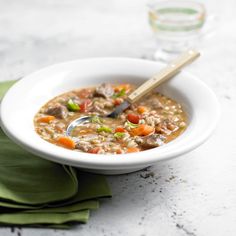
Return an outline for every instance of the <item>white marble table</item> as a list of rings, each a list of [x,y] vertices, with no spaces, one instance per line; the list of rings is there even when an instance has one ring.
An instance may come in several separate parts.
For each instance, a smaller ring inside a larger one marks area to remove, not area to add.
[[[49,235],[66,236],[86,236],[90,235],[103,236],[133,235],[142,236],[180,236],[184,235],[195,236],[232,236],[236,235],[236,124],[236,59],[236,0],[218,1],[206,1],[209,11],[219,15],[218,29],[213,37],[205,41],[202,47],[203,58],[187,69],[197,75],[212,88],[217,95],[222,107],[222,115],[220,123],[214,135],[203,145],[194,151],[177,159],[157,164],[149,170],[121,176],[108,177],[114,196],[111,200],[104,201],[100,209],[92,213],[89,223],[85,225],[80,225],[72,230],[26,229],[12,228],[0,228],[0,235],[37,236]],[[98,0],[50,0],[46,1],[34,0],[8,1],[0,0],[0,80],[17,79],[33,71],[53,63],[80,58],[99,56],[118,56],[147,58],[154,49],[152,42],[152,35],[147,24],[145,4],[145,0]]]

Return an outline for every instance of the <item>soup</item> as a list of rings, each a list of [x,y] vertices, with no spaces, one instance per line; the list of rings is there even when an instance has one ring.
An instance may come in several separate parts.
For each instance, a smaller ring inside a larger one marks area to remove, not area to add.
[[[133,104],[116,118],[106,118],[105,116],[112,112],[115,108],[123,102],[129,93],[135,89],[135,86],[130,84],[105,84],[92,88],[75,89],[54,98],[44,105],[34,117],[34,123],[36,132],[45,140],[53,144],[76,151],[97,154],[120,154],[136,152],[159,147],[178,137],[186,129],[187,123],[187,119],[186,114],[183,110],[181,105],[172,99],[154,91],[142,98],[137,102]],[[92,117],[86,122],[74,128],[71,133],[70,137],[66,136],[66,130],[69,124],[74,120],[84,116]]]

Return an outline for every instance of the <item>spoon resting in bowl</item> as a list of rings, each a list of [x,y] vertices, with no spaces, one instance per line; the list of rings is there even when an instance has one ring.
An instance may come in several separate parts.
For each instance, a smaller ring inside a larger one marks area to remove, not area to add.
[[[170,63],[157,74],[153,76],[130,94],[128,96],[125,101],[115,108],[115,110],[111,113],[104,117],[110,118],[114,118],[116,117],[125,110],[132,104],[151,91],[160,85],[160,84],[178,74],[183,67],[192,62],[201,55],[200,54],[200,53],[194,50],[188,50],[188,51],[182,54],[176,59]],[[79,118],[78,118],[73,121],[69,124],[67,128],[66,133],[67,136],[71,136],[71,133],[74,129],[76,127],[87,122],[90,122],[91,118],[91,116],[84,116]]]

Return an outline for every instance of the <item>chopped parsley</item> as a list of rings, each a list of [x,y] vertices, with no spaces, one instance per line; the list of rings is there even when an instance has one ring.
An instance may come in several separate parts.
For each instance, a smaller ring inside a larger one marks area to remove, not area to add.
[[[117,93],[113,95],[113,99],[114,98],[122,97],[126,95],[126,90],[124,88],[122,89]]]
[[[114,135],[115,138],[119,139],[124,137],[125,135],[125,133],[123,132],[116,132]]]
[[[96,116],[92,116],[90,120],[93,124],[94,123],[102,124],[102,119],[100,117]]]
[[[125,124],[126,125],[130,128],[137,128],[138,126],[138,124],[135,124],[127,120]]]
[[[98,132],[102,132],[111,133],[112,131],[112,129],[106,126],[102,126],[98,128],[97,131]]]

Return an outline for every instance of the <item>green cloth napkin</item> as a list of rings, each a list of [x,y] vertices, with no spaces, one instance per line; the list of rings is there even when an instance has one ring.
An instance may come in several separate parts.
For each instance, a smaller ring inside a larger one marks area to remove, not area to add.
[[[99,205],[98,198],[111,196],[111,192],[104,176],[97,175],[83,172],[71,167],[54,163],[38,157],[25,151],[10,140],[0,128],[0,225],[24,225],[34,227],[42,227],[67,228],[76,222],[84,223],[88,222],[90,210],[98,209]],[[15,81],[0,82],[0,98],[14,82]]]

